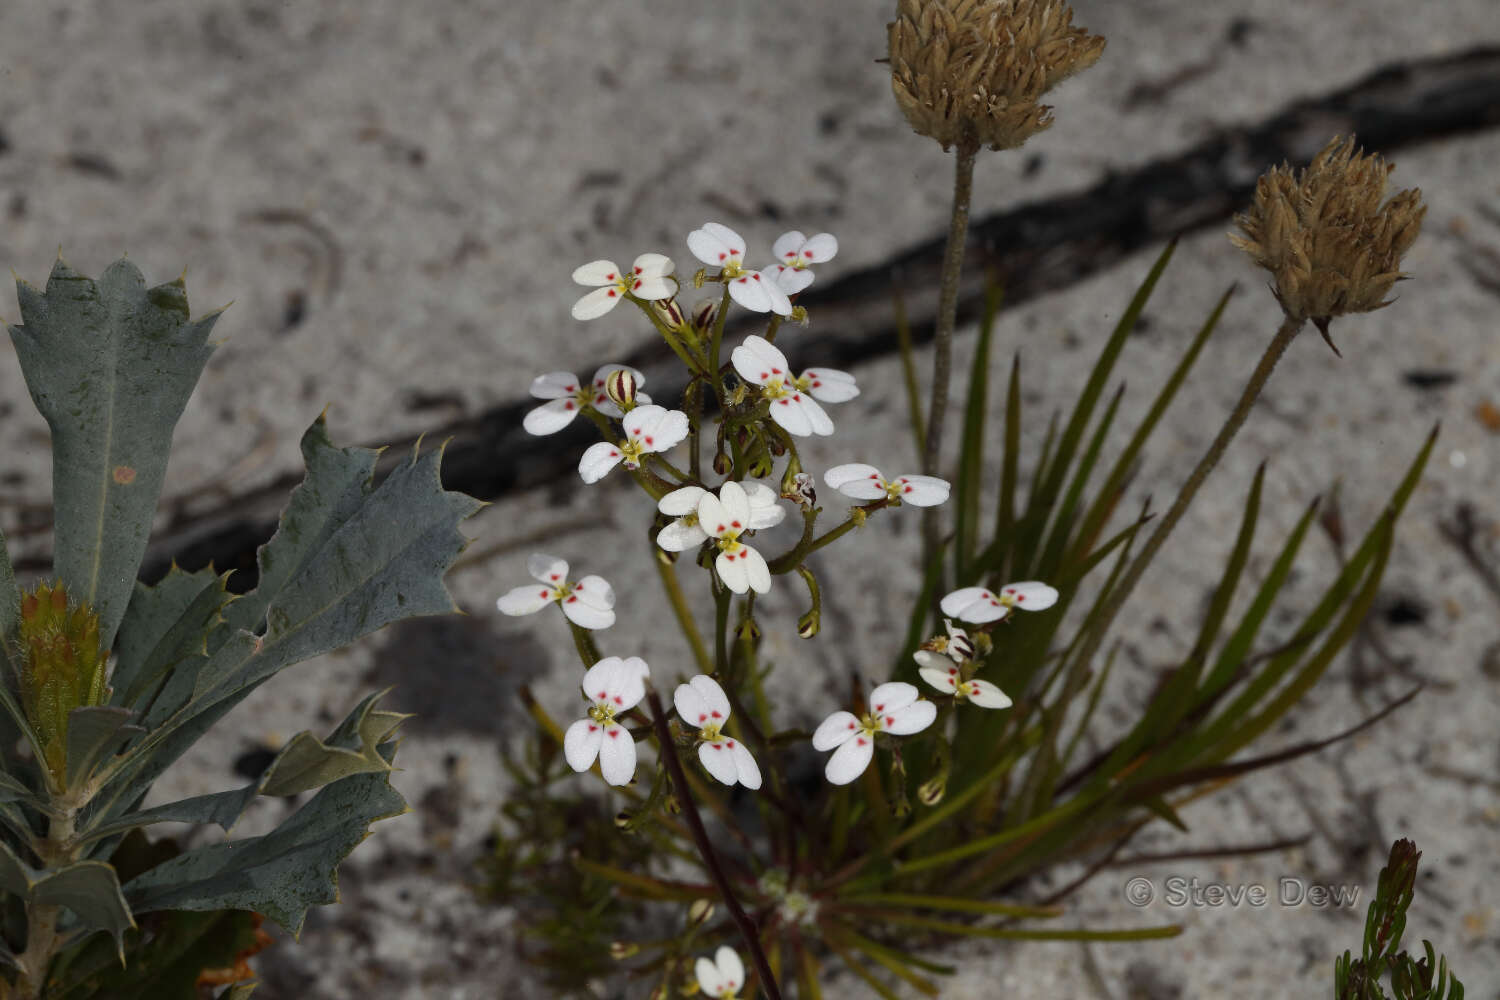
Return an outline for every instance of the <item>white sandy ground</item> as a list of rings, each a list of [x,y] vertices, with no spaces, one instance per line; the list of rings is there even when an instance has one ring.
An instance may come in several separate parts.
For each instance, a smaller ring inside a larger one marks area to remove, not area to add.
[[[586,325],[569,320],[570,270],[587,259],[661,249],[688,265],[683,235],[709,218],[737,227],[760,254],[783,228],[835,231],[843,243],[829,279],[943,231],[949,162],[898,118],[880,65],[888,5],[867,0],[482,4],[161,2],[136,6],[18,0],[0,11],[0,261],[40,283],[58,247],[87,274],[126,250],[154,282],[187,272],[196,309],[236,302],[218,329],[227,337],[182,421],[169,495],[214,482],[238,492],[296,466],[299,433],[327,402],[338,440],[378,441],[521,395],[534,372],[593,367],[640,344],[646,332],[620,313]],[[1315,834],[1305,850],[1238,860],[1142,865],[1103,873],[1071,901],[1068,926],[1185,925],[1181,938],[1148,945],[952,944],[944,997],[1266,997],[1327,995],[1334,953],[1359,945],[1363,906],[1391,839],[1412,836],[1425,854],[1408,940],[1432,937],[1480,999],[1500,996],[1499,672],[1480,667],[1496,638],[1496,601],[1436,527],[1461,501],[1475,504],[1487,557],[1497,560],[1496,437],[1474,416],[1477,405],[1500,402],[1494,296],[1462,266],[1500,242],[1496,133],[1401,152],[1396,182],[1423,187],[1431,209],[1395,307],[1335,326],[1342,362],[1309,333],[1292,348],[1259,407],[1120,625],[1128,646],[1102,719],[1122,728],[1165,666],[1184,653],[1233,533],[1254,466],[1270,458],[1256,573],[1304,503],[1339,479],[1349,525],[1368,526],[1432,422],[1444,419],[1444,436],[1401,528],[1383,603],[1415,597],[1429,610],[1421,625],[1375,628],[1430,686],[1412,706],[1342,747],[1253,778],[1186,811],[1191,837],[1156,832],[1136,848],[1157,852]],[[507,788],[496,750],[526,728],[510,694],[527,681],[556,715],[573,712],[577,669],[558,620],[501,620],[493,597],[524,578],[524,545],[457,569],[451,587],[472,618],[406,625],[291,672],[252,699],[162,787],[180,796],[236,782],[228,762],[248,748],[332,723],[365,689],[399,681],[391,706],[415,711],[396,780],[416,813],[381,825],[345,867],[343,905],[314,914],[300,943],[284,942],[261,960],[266,998],[471,998],[545,996],[514,956],[511,928],[527,916],[477,902],[465,886]],[[1057,91],[1058,125],[1017,155],[984,157],[977,175],[976,215],[1076,188],[1189,145],[1224,123],[1259,120],[1292,100],[1343,85],[1382,63],[1500,40],[1494,0],[1204,4],[1086,0],[1077,20],[1111,39],[1102,64]],[[1245,285],[1158,438],[1131,498],[1168,495],[1202,449],[1277,320],[1269,294],[1217,231],[1185,240],[1118,372],[1131,386],[1114,443],[1133,425],[1167,365],[1228,283]],[[817,559],[830,611],[814,644],[791,634],[801,598],[783,586],[762,607],[786,722],[811,723],[834,706],[848,669],[879,669],[895,636],[888,619],[912,598],[916,516],[898,510]],[[587,491],[572,481],[498,503],[469,523],[476,553],[541,530],[549,549],[613,580],[623,597],[606,651],[644,655],[663,676],[687,666],[640,560],[644,501],[615,480]],[[1101,340],[1156,252],[1154,247],[1079,285],[1008,312],[995,354],[1024,353],[1033,460],[1046,412],[1070,402]],[[1121,895],[1126,878],[1175,876],[1275,887],[1280,876],[1364,887],[1357,908],[1129,906]],[[852,459],[909,467],[893,359],[857,366],[863,396],[832,411],[840,434],[807,452],[811,468]],[[49,490],[45,431],[9,361],[0,364],[7,534]],[[1382,672],[1356,686],[1346,658],[1259,748],[1268,750],[1338,731],[1405,690],[1409,679]],[[1122,111],[1122,93],[1207,58],[1218,64],[1154,105]],[[1329,576],[1333,563],[1319,538],[1285,595],[1286,623]],[[1459,372],[1451,388],[1418,392],[1401,379],[1412,368]],[[301,289],[309,302],[305,320],[284,330],[287,296]],[[414,411],[412,392],[453,396],[449,411]],[[242,832],[264,829],[285,807],[264,802]],[[1222,42],[1234,18],[1251,23],[1243,48]],[[783,338],[789,354],[819,334],[814,323]],[[829,995],[864,996],[862,985],[838,978]]]

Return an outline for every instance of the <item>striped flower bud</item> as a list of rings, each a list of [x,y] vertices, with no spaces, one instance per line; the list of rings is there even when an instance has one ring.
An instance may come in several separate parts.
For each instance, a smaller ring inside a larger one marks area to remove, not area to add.
[[[675,298],[655,300],[651,302],[651,308],[664,325],[673,332],[682,332],[687,329],[687,320],[681,308]]]
[[[636,404],[638,380],[632,371],[626,368],[619,368],[610,372],[605,378],[605,393],[609,400],[619,407],[622,412],[629,412]]]
[[[695,329],[702,333],[710,333],[717,318],[719,299],[705,298],[696,303],[692,312],[692,323]]]

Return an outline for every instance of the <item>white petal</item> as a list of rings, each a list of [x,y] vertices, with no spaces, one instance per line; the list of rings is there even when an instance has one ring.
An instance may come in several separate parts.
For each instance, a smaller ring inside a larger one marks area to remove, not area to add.
[[[770,406],[770,415],[774,421],[789,433],[795,436],[810,436],[813,432],[813,426],[810,414],[800,402],[808,397],[796,400],[791,396],[785,396],[773,401]]]
[[[749,588],[759,594],[769,593],[771,582],[771,576],[768,565],[762,555],[754,549],[742,544],[739,553],[739,561],[744,567]]]
[[[800,393],[793,394],[794,405],[799,406],[807,415],[813,434],[825,436],[833,434],[834,430],[834,425],[821,406],[808,395]]]
[[[637,278],[658,278],[670,274],[674,268],[674,264],[671,258],[659,253],[645,253],[638,256],[633,263],[632,269]]]
[[[632,286],[631,291],[637,298],[650,301],[668,298],[675,294],[677,288],[671,281],[661,277],[638,277]]]
[[[936,719],[936,706],[932,701],[922,700],[896,710],[887,712],[883,717],[884,731],[897,735],[905,735],[915,733],[925,729]]]
[[[586,697],[597,702],[606,702],[610,700],[611,690],[615,685],[622,661],[616,656],[602,658],[587,670],[581,682],[581,689]]]
[[[729,525],[732,530],[746,530],[750,517],[750,506],[748,496],[742,486],[738,482],[730,480],[721,486],[718,496],[727,516],[731,519]]]
[[[759,335],[752,335],[732,351],[731,360],[738,374],[747,380],[759,385],[764,385],[772,379],[779,376],[785,380],[791,377],[786,357],[779,349]]]
[[[985,623],[1006,618],[1010,612],[989,590],[979,587],[966,587],[952,592],[944,597],[939,604],[943,614],[960,620],[977,623]]]
[[[1058,601],[1059,593],[1055,588],[1037,581],[1027,581],[1005,585],[1001,590],[1002,594],[1013,597],[1015,601],[1015,607],[1025,610],[1038,611],[1052,607]]]
[[[866,770],[873,756],[874,750],[873,739],[861,732],[838,747],[828,761],[825,770],[826,777],[834,785],[845,785],[855,780]]]
[[[770,311],[782,316],[789,316],[793,308],[787,293],[775,280],[763,282],[763,286],[769,305]]]
[[[1012,700],[996,686],[989,682],[977,679],[972,679],[964,684],[966,696],[970,702],[981,707],[995,709],[1002,709],[1012,705]]]
[[[497,600],[497,609],[508,616],[519,616],[533,614],[540,610],[553,600],[556,595],[552,589],[536,584],[530,584],[512,589]]]
[[[786,299],[785,294],[780,292],[773,283],[765,278],[757,271],[746,271],[737,277],[729,280],[727,287],[733,300],[748,310],[759,313],[772,311],[775,301],[775,295],[780,295],[782,301]]]
[[[604,724],[603,735],[598,752],[601,771],[607,783],[616,786],[628,784],[634,775],[636,764],[636,748],[630,733],[615,721]]]
[[[565,616],[575,624],[583,628],[594,630],[607,628],[613,625],[616,619],[615,611],[605,608],[599,608],[583,602],[577,594],[573,594],[563,600],[562,607]]]
[[[523,419],[523,428],[529,433],[536,436],[544,436],[559,431],[571,423],[579,409],[576,399],[570,397],[553,400],[528,412]]]
[[[600,725],[591,719],[582,719],[571,724],[565,734],[564,747],[566,760],[570,767],[578,772],[586,772],[593,766],[599,751],[603,735]]]
[[[808,393],[817,399],[825,402],[836,403],[845,402],[860,395],[853,375],[839,370],[819,368],[805,370],[802,377],[809,380]]]
[[[773,242],[772,251],[773,256],[782,264],[789,264],[799,259],[803,246],[806,241],[805,235],[799,231],[788,231],[780,236]]]
[[[642,686],[640,692],[640,697],[644,697],[644,679],[650,675],[649,667],[642,657],[633,656],[622,659],[622,668],[627,671],[634,672],[642,681]],[[631,707],[627,697],[627,707]]]
[[[615,601],[615,594],[610,584],[602,577],[590,574],[583,577],[574,585],[573,595],[578,597],[581,602],[598,609],[607,610],[613,608]]]
[[[582,321],[599,317],[611,311],[622,299],[620,291],[613,285],[591,291],[575,302],[571,309],[573,319]]]
[[[695,964],[695,976],[705,997],[712,998],[723,992],[719,971],[714,961],[706,957],[699,957]]]
[[[900,498],[903,503],[921,507],[933,506],[943,503],[949,498],[951,487],[947,481],[936,477],[920,475],[906,475],[896,478],[895,483],[900,486]]]
[[[736,553],[720,552],[715,561],[715,568],[721,580],[730,591],[736,594],[743,594],[752,587],[750,559],[753,550],[741,545]],[[756,591],[762,593],[766,591]]]
[[[660,512],[672,517],[682,517],[696,512],[700,498],[707,492],[703,488],[695,486],[686,486],[670,492],[661,498],[657,505]]]
[[[732,230],[720,224],[711,222],[690,233],[687,238],[687,245],[694,256],[705,263],[722,267],[731,262],[742,262],[745,245],[743,240]]]
[[[732,785],[737,783],[739,775],[733,752],[729,747],[727,739],[712,743],[702,743],[699,747],[699,759],[710,775],[722,783]]]
[[[886,492],[884,487],[885,481],[876,468],[870,465],[861,463],[850,463],[833,467],[825,472],[824,478],[827,485],[841,493],[852,498],[864,500],[875,500],[885,498]]]
[[[626,431],[632,440],[642,443],[646,452],[660,452],[668,450],[687,437],[689,425],[686,414],[677,410],[671,410],[652,404],[637,407],[625,416],[623,423]]]
[[[705,491],[698,502],[698,518],[700,527],[709,535],[716,538],[731,530],[729,526],[730,518],[724,506],[714,494]]]
[[[674,707],[684,724],[700,728],[709,722],[709,708],[702,694],[689,684],[684,683],[677,686],[674,692]]]
[[[591,484],[602,478],[620,462],[623,456],[618,447],[609,442],[599,442],[589,447],[582,456],[579,465],[579,472],[583,482]]]
[[[536,580],[558,588],[566,581],[569,570],[569,565],[565,560],[542,553],[534,553],[528,557],[527,564],[528,573]]]
[[[613,284],[620,278],[620,271],[616,264],[607,260],[599,259],[580,266],[572,272],[572,280],[579,284],[589,286],[601,286]]]
[[[745,977],[743,965],[735,950],[727,946],[720,946],[715,955],[715,961],[721,980],[719,991],[730,990],[736,992],[744,985]]]
[[[710,676],[700,674],[695,676],[687,683],[678,686],[674,694],[674,704],[683,723],[700,728],[715,723],[722,724],[729,716],[729,705],[722,689]]]
[[[904,682],[888,682],[878,686],[871,691],[868,699],[872,714],[887,714],[905,707],[916,701],[920,693],[915,686]]]
[[[817,751],[830,750],[851,738],[859,729],[859,722],[851,712],[840,710],[827,717],[817,728],[812,737],[812,744]]]
[[[575,394],[579,388],[579,382],[573,374],[566,372],[551,372],[536,377],[531,383],[530,392],[532,396],[542,399],[556,399]]]
[[[801,258],[806,263],[821,263],[832,259],[838,251],[838,242],[835,236],[829,233],[819,233],[807,240],[801,248]]]
[[[758,765],[749,751],[741,741],[735,740],[727,740],[735,764],[739,783],[748,789],[756,790],[762,786],[762,777]]]
[[[776,491],[761,483],[754,481],[749,481],[741,484],[749,504],[749,526],[756,529],[767,528],[779,523],[785,518],[786,510],[778,504],[779,496]]]
[[[697,524],[689,525],[679,518],[665,526],[657,535],[657,543],[664,551],[675,552],[685,551],[698,545],[707,540],[708,536]]]
[[[761,273],[772,280],[784,295],[789,296],[797,294],[804,290],[814,282],[815,276],[811,270],[794,268],[778,265],[772,268],[764,269]]]
[[[950,667],[930,666],[922,666],[919,670],[920,676],[933,687],[945,694],[953,694],[958,690],[956,674],[958,669]]]
[[[699,674],[689,679],[688,685],[701,696],[711,719],[720,722],[727,719],[730,713],[730,704],[721,686],[712,677],[705,674]]]

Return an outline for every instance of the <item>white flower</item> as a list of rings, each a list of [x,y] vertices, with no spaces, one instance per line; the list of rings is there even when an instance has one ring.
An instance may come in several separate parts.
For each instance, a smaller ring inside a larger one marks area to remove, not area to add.
[[[761,774],[753,757],[741,742],[723,735],[721,730],[730,713],[729,702],[721,687],[709,676],[699,674],[675,689],[674,705],[683,722],[700,730],[699,760],[710,775],[726,785],[741,784],[753,790],[761,787]]]
[[[688,419],[685,413],[651,404],[636,407],[622,418],[627,440],[619,445],[607,441],[596,443],[588,448],[580,459],[579,473],[585,483],[595,483],[621,462],[630,470],[638,468],[646,454],[666,451],[682,441],[688,434]]]
[[[698,507],[703,496],[709,492],[701,487],[687,486],[666,494],[658,503],[659,511],[677,519],[658,532],[657,541],[662,550],[675,552],[684,551],[707,540],[710,536],[699,526]],[[753,481],[741,484],[749,506],[748,529],[752,530],[770,527],[781,522],[787,511],[777,503],[777,494],[767,486]]]
[[[1005,585],[998,596],[986,588],[976,587],[962,588],[946,595],[939,604],[944,614],[968,622],[985,623],[1007,619],[1015,607],[1038,612],[1054,605],[1058,599],[1058,590],[1036,580]]]
[[[777,238],[772,249],[777,263],[763,272],[772,278],[780,289],[789,296],[802,291],[813,282],[814,277],[809,265],[829,261],[836,255],[838,248],[837,239],[830,233],[821,233],[807,239],[800,231],[790,231]]]
[[[848,711],[836,711],[820,724],[812,738],[814,748],[820,751],[835,750],[824,771],[831,784],[848,784],[864,772],[873,757],[875,736],[879,731],[899,736],[915,733],[928,727],[936,719],[936,705],[930,701],[918,699],[919,691],[912,685],[901,682],[891,682],[877,686],[870,694],[870,713],[860,720]]]
[[[581,685],[585,696],[594,703],[586,718],[574,722],[565,733],[564,747],[567,763],[577,772],[589,771],[597,758],[606,783],[623,786],[632,780],[636,765],[636,748],[630,733],[616,721],[616,716],[628,711],[641,701],[645,694],[644,679],[650,674],[646,662],[639,658],[608,657],[600,660],[586,672]]]
[[[766,506],[775,502],[774,492],[768,501],[763,495],[758,496],[753,509],[749,493],[738,482],[728,481],[721,486],[717,497],[705,490],[697,497],[696,526],[684,524],[679,529],[670,524],[658,537],[658,544],[670,551],[672,545],[682,540],[684,549],[694,543],[694,526],[704,538],[698,540],[715,539],[719,550],[714,564],[719,577],[732,592],[743,595],[749,589],[762,594],[769,592],[771,579],[767,563],[757,551],[738,539],[744,532],[776,523],[785,514],[781,508]],[[668,514],[686,507],[674,502],[670,509],[660,508]]]
[[[980,707],[1000,709],[1012,705],[1011,699],[992,683],[976,679],[962,680],[960,667],[974,657],[974,645],[965,632],[954,626],[951,620],[945,619],[945,627],[948,633],[947,639],[935,638],[913,654],[922,678],[933,687],[960,700],[967,700]]]
[[[792,314],[792,307],[787,295],[769,276],[744,267],[745,242],[737,233],[723,225],[711,222],[687,235],[687,244],[691,252],[702,262],[720,267],[730,295],[741,306],[754,312],[774,312],[784,316]]]
[[[571,311],[573,318],[581,321],[599,317],[610,311],[628,294],[642,300],[657,300],[671,297],[676,291],[674,283],[668,280],[674,266],[671,259],[661,254],[648,253],[638,256],[629,272],[623,272],[611,261],[601,259],[579,266],[571,276],[576,283],[587,286],[600,286],[577,301]]]
[[[741,378],[760,386],[765,397],[771,401],[770,414],[773,420],[793,435],[832,434],[833,424],[816,400],[835,403],[847,401],[860,394],[853,376],[843,371],[828,369],[809,369],[793,378],[783,353],[763,337],[751,335],[731,353],[731,361]]]
[[[596,575],[587,575],[575,583],[567,581],[568,564],[562,559],[538,553],[528,557],[528,571],[542,585],[530,584],[512,589],[497,600],[498,610],[507,615],[516,616],[533,614],[552,602],[558,603],[569,620],[584,629],[600,629],[610,627],[615,621],[613,590],[607,581]]]
[[[644,375],[635,368],[619,364],[606,364],[598,369],[591,384],[585,384],[568,372],[551,372],[533,379],[530,389],[531,396],[551,401],[527,413],[523,421],[524,429],[536,436],[552,434],[566,427],[584,407],[590,406],[606,416],[619,419],[623,414],[604,392],[606,381],[611,373],[622,370],[630,373],[638,386],[644,382]],[[637,391],[636,398],[638,404],[651,403],[650,397]]]
[[[729,946],[720,946],[712,960],[705,957],[698,958],[695,965],[695,974],[700,990],[712,1000],[736,1000],[737,992],[743,987],[745,980],[743,965],[737,953]]]
[[[852,463],[837,466],[828,470],[823,478],[829,486],[849,497],[862,500],[888,499],[899,504],[909,504],[922,507],[933,506],[945,502],[949,497],[951,487],[947,481],[936,477],[921,475],[904,475],[888,481],[872,465]]]

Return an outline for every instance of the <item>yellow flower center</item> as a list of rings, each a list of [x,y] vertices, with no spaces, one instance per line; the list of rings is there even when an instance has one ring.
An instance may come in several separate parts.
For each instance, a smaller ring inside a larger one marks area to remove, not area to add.
[[[716,721],[705,724],[699,733],[703,740],[710,743],[718,741],[721,737],[720,723]]]

